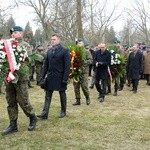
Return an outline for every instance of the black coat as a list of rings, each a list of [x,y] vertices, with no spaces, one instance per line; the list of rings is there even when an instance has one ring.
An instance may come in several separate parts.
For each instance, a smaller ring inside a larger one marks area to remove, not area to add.
[[[131,79],[139,79],[139,75],[142,73],[143,67],[143,54],[142,53],[138,51],[134,57],[134,52],[131,52],[129,55],[127,65],[127,70],[128,74]]]
[[[46,82],[46,86],[45,90],[50,91],[63,91],[67,89],[67,83],[65,83],[68,79],[70,71],[70,54],[68,50],[59,44],[60,45],[58,45],[54,47],[49,49],[47,53],[47,56],[45,60],[42,72],[42,78],[43,78],[47,77]]]
[[[111,63],[111,53],[107,50],[106,49],[102,55],[101,50],[97,50],[99,51],[95,51],[94,58],[94,63],[95,67],[97,62],[102,63],[103,64],[99,64],[95,71],[96,71],[96,79],[107,79],[108,77],[108,67]]]

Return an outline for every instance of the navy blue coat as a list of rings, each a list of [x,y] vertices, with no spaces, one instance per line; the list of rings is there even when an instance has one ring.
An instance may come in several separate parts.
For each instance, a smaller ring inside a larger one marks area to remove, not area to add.
[[[128,58],[127,65],[127,70],[128,74],[131,79],[139,79],[139,77],[143,70],[143,54],[142,53],[138,51],[135,56],[134,58],[134,52],[131,52]]]
[[[65,81],[67,81],[69,76],[70,70],[70,55],[69,50],[65,48],[61,45],[60,44],[54,47],[49,49],[47,53],[47,56],[45,60],[42,72],[42,78],[45,78],[46,76],[46,86],[45,90],[50,91],[63,91],[67,89],[67,83],[62,82]]]
[[[103,64],[99,64],[97,68],[96,66],[96,79],[107,79],[108,77],[108,67],[111,63],[111,53],[107,50],[106,49],[102,55],[101,50],[99,50],[95,52],[94,59],[94,66],[95,64],[95,67],[97,62],[101,62]]]

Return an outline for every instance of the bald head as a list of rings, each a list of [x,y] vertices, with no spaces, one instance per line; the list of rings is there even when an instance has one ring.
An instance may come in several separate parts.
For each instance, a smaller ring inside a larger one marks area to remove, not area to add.
[[[98,47],[101,51],[105,51],[106,49],[106,44],[104,43],[100,43],[98,46]]]

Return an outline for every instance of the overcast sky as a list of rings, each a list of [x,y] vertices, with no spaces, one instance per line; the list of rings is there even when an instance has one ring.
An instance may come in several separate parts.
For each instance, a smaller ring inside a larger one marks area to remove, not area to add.
[[[28,21],[29,21],[33,31],[35,31],[37,28],[33,21],[33,20],[35,17],[35,16],[32,11],[28,6],[28,8],[24,6],[24,8],[22,5],[21,7],[14,9],[12,12],[14,18],[16,23],[16,25],[22,26],[24,28]],[[121,4],[120,4],[118,9],[118,13],[125,9],[125,8],[129,8],[131,5],[131,3],[129,3],[134,1],[132,0],[109,0],[110,2],[112,1],[112,6],[115,3],[121,2]],[[116,31],[121,30],[124,25],[125,17],[123,13],[123,17],[118,19],[119,20],[115,21],[114,25],[113,23],[114,28]],[[9,4],[12,4],[10,3],[14,1],[12,0],[0,0],[0,4],[1,6],[5,6]],[[144,0],[142,1],[146,3],[147,1],[148,0]],[[142,0],[139,0],[140,3]]]

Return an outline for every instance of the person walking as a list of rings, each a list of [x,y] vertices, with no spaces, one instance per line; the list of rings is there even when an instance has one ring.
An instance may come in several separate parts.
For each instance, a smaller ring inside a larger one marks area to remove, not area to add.
[[[81,86],[84,95],[86,99],[86,104],[89,105],[91,101],[90,100],[88,85],[88,77],[89,69],[89,65],[92,64],[92,56],[90,52],[90,51],[85,49],[86,55],[86,60],[83,62],[82,67],[82,75],[80,81],[76,83],[77,82],[73,82],[74,89],[75,95],[76,100],[74,104],[73,102],[73,105],[81,105],[81,101],[80,88]],[[78,39],[76,44],[81,47],[84,47],[84,44],[83,39]]]
[[[54,34],[51,37],[51,47],[48,49],[47,54],[42,71],[41,78],[41,82],[38,84],[42,86],[42,84],[44,80],[46,81],[45,90],[45,100],[43,109],[41,114],[39,115],[37,115],[37,117],[42,119],[46,119],[48,118],[49,110],[52,98],[53,91],[59,91],[61,107],[61,111],[59,117],[60,118],[62,118],[66,116],[67,98],[66,96],[67,82],[69,76],[70,70],[70,55],[69,50],[62,46],[61,44],[61,40],[59,36],[60,35]]]
[[[106,45],[105,43],[101,43],[98,45],[99,49],[100,50],[96,51],[94,58],[94,63],[96,67],[96,74],[95,79],[96,77],[95,84],[96,88],[99,93],[99,97],[98,98],[100,102],[104,102],[104,100],[106,93],[106,89],[108,78],[108,67],[111,63],[111,53],[107,50]]]
[[[140,75],[143,71],[143,55],[138,49],[138,44],[136,44],[132,47],[132,51],[129,55],[127,62],[127,70],[129,74],[129,78],[131,79],[132,83],[132,90],[130,90],[134,92],[132,93],[137,93],[138,85],[139,81],[139,77]]]
[[[42,45],[38,45],[36,49],[35,53],[40,55],[44,57],[43,58],[41,61],[37,60],[35,62],[35,67],[36,79],[36,83],[38,86],[40,82],[40,78],[43,65],[44,61],[46,57],[46,54],[43,46]]]
[[[29,70],[28,66],[25,61],[23,63],[23,60],[19,70],[17,70],[18,77],[18,81],[17,83],[9,82],[6,83],[6,97],[8,106],[7,107],[10,123],[10,125],[0,134],[4,135],[16,132],[18,131],[17,123],[18,117],[18,104],[19,104],[26,116],[29,117],[30,122],[28,127],[28,131],[31,131],[35,129],[37,121],[34,110],[29,101],[28,85],[29,77],[29,71],[28,73],[24,73],[24,67],[26,71]],[[11,36],[16,40],[14,41],[18,43],[18,44],[16,48],[16,54],[18,50],[19,53],[22,47],[24,49],[22,50],[28,52],[27,48],[29,48],[29,44],[24,41],[23,38],[23,31],[22,27],[18,26],[15,26],[10,29]]]
[[[146,81],[146,85],[150,86],[150,47],[148,47],[147,46],[146,51],[143,52],[144,58],[144,70],[143,75],[144,73],[147,83]]]

